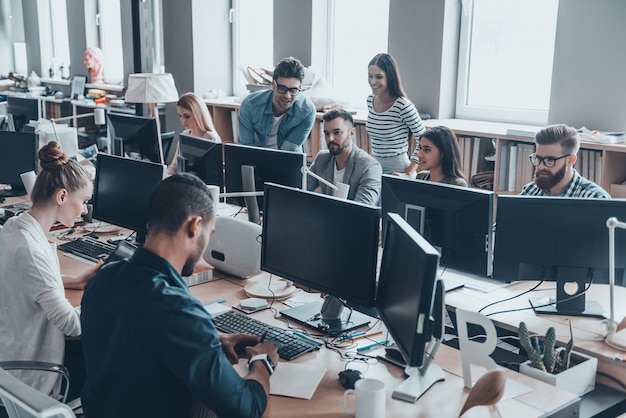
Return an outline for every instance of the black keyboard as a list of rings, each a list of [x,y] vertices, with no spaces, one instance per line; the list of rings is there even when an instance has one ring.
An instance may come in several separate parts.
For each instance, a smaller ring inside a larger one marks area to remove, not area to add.
[[[115,250],[116,246],[90,237],[83,236],[71,241],[62,244],[58,246],[59,249],[76,255],[85,259],[96,262],[100,260],[104,260]]]
[[[265,339],[272,341],[278,348],[278,353],[280,357],[286,360],[292,360],[306,353],[320,349],[321,342],[300,335],[291,331],[271,326],[265,323],[240,313],[231,310],[213,318],[217,328],[224,332],[233,334],[240,333],[255,335],[261,337],[265,334]]]

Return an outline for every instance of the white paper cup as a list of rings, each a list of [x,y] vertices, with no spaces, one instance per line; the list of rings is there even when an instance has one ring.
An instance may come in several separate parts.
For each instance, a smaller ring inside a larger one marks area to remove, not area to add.
[[[347,199],[348,197],[350,187],[349,184],[341,183],[337,183],[336,185],[338,188],[338,190],[335,190],[333,194],[336,197],[342,198],[343,199]]]
[[[34,171],[28,171],[30,172],[21,173],[20,176],[23,183],[28,196],[30,196],[36,180],[36,175]]]

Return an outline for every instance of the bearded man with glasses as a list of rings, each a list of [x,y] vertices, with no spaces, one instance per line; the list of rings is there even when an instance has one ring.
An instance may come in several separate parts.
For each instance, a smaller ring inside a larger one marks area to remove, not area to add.
[[[243,100],[239,113],[239,132],[238,139],[240,144],[298,152],[302,152],[302,145],[309,135],[315,120],[315,106],[311,100],[300,94],[304,77],[304,67],[298,59],[289,57],[281,60],[276,66],[273,72],[273,80],[271,89],[252,93]]]
[[[597,184],[581,176],[573,167],[577,159],[577,153],[579,149],[581,140],[580,134],[573,128],[564,124],[550,125],[535,134],[536,152],[530,155],[530,163],[536,168],[533,181],[523,187],[521,195],[538,196],[549,196],[595,198],[611,198],[609,194]]]

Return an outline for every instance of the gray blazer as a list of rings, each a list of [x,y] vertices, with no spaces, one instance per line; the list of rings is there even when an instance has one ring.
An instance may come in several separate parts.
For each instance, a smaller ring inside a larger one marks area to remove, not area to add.
[[[344,183],[349,184],[350,188],[348,195],[348,199],[367,204],[374,205],[378,205],[381,189],[381,185],[382,169],[380,163],[367,153],[353,144],[353,149],[346,165],[344,177]],[[311,171],[332,183],[334,177],[335,157],[326,150],[319,152],[314,162],[310,168]],[[323,193],[329,195],[333,195],[333,190],[312,177],[307,177],[307,186],[308,190],[312,191],[320,187]]]

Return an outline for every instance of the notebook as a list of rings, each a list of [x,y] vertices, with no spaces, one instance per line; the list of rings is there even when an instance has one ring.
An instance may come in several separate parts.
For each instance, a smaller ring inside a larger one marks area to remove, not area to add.
[[[283,362],[279,362],[274,373],[270,378],[270,394],[273,395],[291,397],[305,399],[311,399],[326,371],[326,368],[305,364]],[[241,360],[235,367],[240,376],[245,377],[248,372],[247,360]]]

